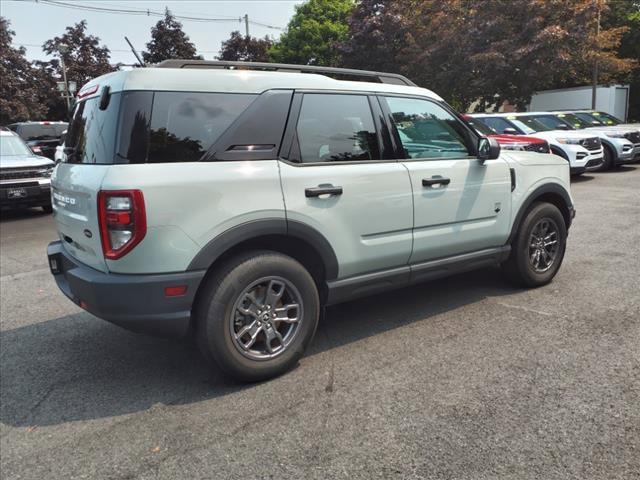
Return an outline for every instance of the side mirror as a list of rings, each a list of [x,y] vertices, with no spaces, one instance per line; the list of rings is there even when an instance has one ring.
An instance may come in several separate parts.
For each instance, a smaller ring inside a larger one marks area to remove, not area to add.
[[[481,137],[478,142],[478,158],[482,164],[487,160],[496,159],[499,157],[501,149],[499,144],[494,138],[486,137]]]
[[[505,134],[512,135],[518,135],[519,133],[516,129],[511,127],[508,127],[503,130],[504,135]]]

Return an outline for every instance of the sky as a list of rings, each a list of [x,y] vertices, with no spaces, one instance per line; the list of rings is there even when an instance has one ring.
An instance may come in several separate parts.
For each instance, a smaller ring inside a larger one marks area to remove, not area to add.
[[[225,21],[198,21],[180,20],[185,32],[205,59],[214,59],[220,48],[221,42],[227,39],[233,30],[245,31],[244,22],[240,23],[238,19],[247,13],[249,20],[281,28],[277,29],[254,24],[249,25],[250,35],[261,37],[268,35],[277,39],[294,12],[295,5],[300,4],[302,0],[260,0],[246,1],[218,0],[184,1],[90,0],[53,0],[65,4],[74,4],[74,8],[52,5],[33,0],[0,0],[0,15],[8,19],[15,34],[13,41],[14,46],[23,45],[27,50],[27,57],[31,60],[48,58],[40,46],[47,40],[63,34],[65,27],[85,19],[88,23],[87,32],[100,38],[101,42],[111,50],[111,63],[135,64],[135,60],[124,38],[125,34],[140,53],[150,39],[150,29],[160,18],[154,16],[96,12],[81,10],[82,6],[117,9],[163,11],[166,5],[174,14],[200,18],[223,18]]]

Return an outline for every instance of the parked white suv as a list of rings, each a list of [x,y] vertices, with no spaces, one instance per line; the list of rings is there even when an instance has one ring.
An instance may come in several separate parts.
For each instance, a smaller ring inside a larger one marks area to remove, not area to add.
[[[55,219],[60,239],[48,246],[49,265],[61,290],[77,304],[97,316],[132,330],[182,336],[193,328],[204,355],[233,376],[251,381],[279,374],[296,363],[311,340],[324,306],[480,267],[501,264],[510,279],[533,288],[550,282],[561,265],[574,209],[569,190],[568,163],[555,155],[501,150],[495,141],[477,135],[439,96],[398,75],[303,66],[194,61],[167,61],[155,67],[108,74],[92,81],[81,90],[65,142],[65,159],[56,167],[52,180]]]
[[[575,115],[569,112],[531,112],[519,118],[522,120],[532,119],[543,124],[549,128],[558,130],[564,128],[568,128],[574,131],[579,131],[588,135],[597,135],[602,144],[603,150],[603,161],[598,170],[608,170],[623,164],[633,162],[635,155],[635,147],[632,141],[637,136],[640,140],[640,134],[637,129],[612,126],[607,126],[595,127],[584,121]]]
[[[532,118],[527,117],[528,113],[491,113],[487,114],[473,114],[472,117],[476,118],[499,133],[532,136],[543,139],[549,142],[552,153],[563,158],[569,163],[571,174],[576,175],[583,174],[586,170],[597,169],[602,165],[604,158],[604,151],[599,137],[595,134],[571,131],[569,127],[560,130],[547,126]]]

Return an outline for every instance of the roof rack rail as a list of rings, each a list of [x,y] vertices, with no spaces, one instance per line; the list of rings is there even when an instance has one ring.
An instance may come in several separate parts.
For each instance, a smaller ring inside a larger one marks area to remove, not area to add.
[[[399,74],[351,69],[305,65],[283,64],[276,63],[256,62],[228,61],[188,60],[182,60],[172,59],[163,61],[155,65],[156,68],[225,69],[238,69],[303,73],[309,73],[342,76],[357,81],[372,81],[382,83],[411,86],[417,86],[414,82]]]

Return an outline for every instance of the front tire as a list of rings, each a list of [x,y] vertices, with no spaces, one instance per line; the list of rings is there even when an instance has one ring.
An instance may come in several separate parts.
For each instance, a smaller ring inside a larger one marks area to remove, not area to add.
[[[196,307],[196,332],[198,344],[203,354],[208,360],[213,360],[228,376],[245,381],[259,381],[279,375],[289,370],[299,361],[315,332],[319,320],[320,305],[317,287],[309,272],[296,260],[280,253],[268,251],[252,251],[235,257],[223,264],[205,283]]]
[[[556,206],[546,202],[536,202],[529,208],[522,221],[512,245],[512,249],[509,257],[501,266],[508,279],[519,285],[527,287],[538,287],[549,283],[555,276],[562,262],[566,247],[567,230],[564,218]]]

